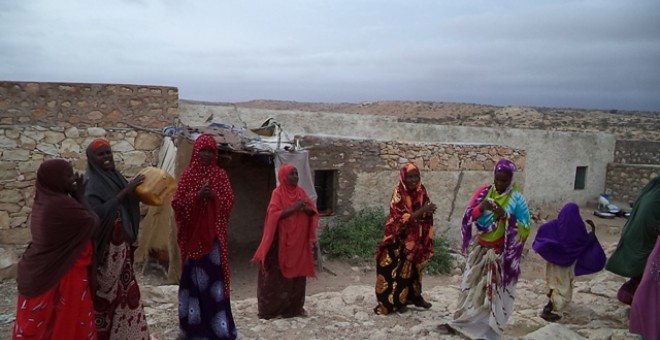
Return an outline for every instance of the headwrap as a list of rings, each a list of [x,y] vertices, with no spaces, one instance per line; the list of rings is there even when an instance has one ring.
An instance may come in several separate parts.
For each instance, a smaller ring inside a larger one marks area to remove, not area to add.
[[[217,165],[217,145],[215,139],[210,135],[204,134],[195,139],[190,163],[181,176],[172,201],[172,206],[177,225],[177,240],[181,251],[182,259],[190,258],[198,260],[210,253],[214,240],[218,240],[220,245],[224,277],[225,291],[228,296],[230,292],[230,274],[228,244],[228,228],[230,215],[234,205],[234,194],[228,177],[224,169]],[[214,197],[201,199],[196,196],[205,182],[213,192]],[[201,162],[200,151],[205,148],[212,149],[213,155],[208,165]]]
[[[494,172],[501,171],[503,171],[513,175],[517,170],[515,163],[507,159],[500,159],[496,164],[494,170]]]
[[[586,275],[597,272],[603,269],[606,260],[606,256],[599,242],[594,233],[588,233],[579,211],[578,205],[574,203],[567,203],[561,210],[557,218],[541,225],[532,246],[535,251],[547,261],[558,266],[567,267],[575,263],[575,276]]]
[[[111,241],[114,222],[119,215],[122,220],[125,240],[132,243],[137,240],[140,219],[139,200],[136,195],[128,194],[120,202],[116,196],[125,187],[128,182],[116,169],[106,170],[100,167],[96,161],[97,157],[93,150],[96,145],[97,149],[103,145],[105,139],[96,139],[89,144],[86,150],[87,160],[87,169],[86,173],[87,183],[85,194],[88,202],[101,220],[99,228],[95,236],[95,263],[101,264]]]
[[[100,138],[93,140],[91,144],[92,150],[93,152],[97,151],[100,147],[105,146],[110,147],[110,145],[108,141],[105,139]]]
[[[71,168],[70,162],[60,159],[45,160],[39,168],[37,173],[35,198],[32,208],[30,228],[32,239],[19,262],[17,272],[17,281],[18,291],[25,297],[34,297],[42,294],[56,285],[59,281],[68,271],[80,255],[86,244],[90,241],[95,228],[98,224],[98,219],[95,214],[68,194],[66,190],[67,185],[64,180]]]
[[[304,276],[315,277],[312,243],[315,241],[319,215],[315,205],[309,198],[302,188],[289,182],[288,175],[297,168],[290,164],[285,164],[280,167],[278,174],[279,186],[273,190],[266,215],[262,240],[252,259],[252,262],[259,263],[263,271],[266,257],[276,236],[278,240],[278,261],[283,277],[290,278]],[[305,199],[308,207],[315,211],[310,217],[303,211],[297,211],[280,220],[283,211],[290,208],[300,199]]]
[[[417,264],[425,264],[431,258],[434,253],[433,242],[433,214],[427,213],[415,220],[410,219],[412,214],[423,206],[430,202],[427,192],[423,184],[420,183],[415,189],[405,187],[405,180],[409,172],[420,169],[414,163],[410,162],[402,167],[399,172],[399,181],[393,192],[390,204],[390,210],[388,218],[385,224],[385,230],[384,237],[378,246],[375,258],[379,258],[381,253],[389,245],[401,241],[404,245],[405,256],[412,258],[413,262]]]

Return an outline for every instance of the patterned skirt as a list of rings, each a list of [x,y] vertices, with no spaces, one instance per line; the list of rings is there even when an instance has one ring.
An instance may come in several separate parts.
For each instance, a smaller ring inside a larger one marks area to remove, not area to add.
[[[389,245],[381,251],[379,258],[376,259],[376,269],[377,277],[375,290],[378,304],[374,309],[375,314],[386,315],[405,306],[422,300],[422,287],[423,265],[414,263],[406,258],[404,254],[404,245],[399,242]]]
[[[112,339],[141,340],[148,340],[149,336],[146,318],[141,300],[141,296],[134,270],[134,254],[136,246],[123,241],[123,227],[120,217],[115,222],[113,231],[112,240],[104,257],[104,261],[97,269],[97,277],[98,285],[94,300],[94,304],[96,308],[96,326],[100,340]]]
[[[215,239],[210,253],[198,260],[186,258],[184,264],[179,289],[179,320],[181,337],[185,339],[236,339],[237,331],[231,309],[230,299],[225,289],[219,242]]]

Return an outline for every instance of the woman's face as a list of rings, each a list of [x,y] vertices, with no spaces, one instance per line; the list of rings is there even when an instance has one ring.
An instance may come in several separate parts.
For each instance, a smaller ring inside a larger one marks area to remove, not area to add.
[[[413,169],[407,173],[405,178],[404,183],[407,189],[412,190],[416,190],[419,185],[420,181],[420,173],[417,169]]]
[[[73,168],[70,164],[66,170],[64,170],[63,179],[65,187],[64,188],[67,193],[74,193],[78,184],[74,181],[76,180],[74,173]]]
[[[503,171],[499,170],[501,171],[496,171],[494,175],[494,182],[497,192],[500,194],[504,193],[509,187],[511,184],[512,180],[512,176],[513,175],[508,172]]]
[[[297,169],[293,169],[287,176],[287,180],[289,184],[296,186],[297,186],[299,179],[299,177]]]
[[[212,162],[213,158],[213,154],[214,152],[212,148],[210,147],[203,147],[199,152],[199,156],[201,161],[203,165],[208,165]]]
[[[93,152],[95,156],[94,162],[102,169],[108,171],[112,170],[115,168],[113,156],[112,152],[109,146],[103,145]]]

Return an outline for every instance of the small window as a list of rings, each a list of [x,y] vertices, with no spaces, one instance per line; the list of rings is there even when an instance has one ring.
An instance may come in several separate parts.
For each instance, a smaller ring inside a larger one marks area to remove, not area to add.
[[[321,216],[334,215],[336,198],[335,189],[335,185],[337,170],[316,170],[314,173],[314,183],[317,196],[317,208]]]
[[[586,188],[586,182],[587,166],[578,166],[576,169],[575,179],[574,184],[574,189],[577,190],[582,190]]]

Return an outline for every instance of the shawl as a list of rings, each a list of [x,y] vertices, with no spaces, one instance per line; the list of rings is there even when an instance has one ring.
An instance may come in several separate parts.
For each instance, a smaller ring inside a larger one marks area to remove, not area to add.
[[[631,214],[623,228],[621,236],[616,249],[607,262],[606,269],[616,274],[626,277],[641,277],[648,257],[655,245],[657,237],[660,232],[660,175],[654,178],[643,188],[633,206]]]
[[[399,180],[393,192],[390,204],[390,210],[388,218],[385,223],[385,228],[384,237],[378,246],[376,254],[377,259],[388,245],[400,242],[404,244],[404,255],[408,258],[412,258],[413,262],[419,264],[425,264],[434,255],[433,240],[433,234],[434,230],[433,221],[433,214],[427,213],[415,220],[410,220],[411,216],[414,212],[430,202],[427,191],[421,181],[416,189],[408,189],[405,185],[405,180],[408,172],[419,169],[414,163],[410,162],[402,167],[399,172]]]
[[[471,199],[465,211],[462,221],[462,253],[466,252],[472,239],[472,226],[476,226],[478,234],[477,238],[485,243],[501,245],[502,257],[502,280],[504,285],[517,282],[520,272],[520,260],[525,242],[530,230],[530,217],[526,200],[514,183],[502,193],[498,193],[493,183],[477,189]],[[485,199],[492,199],[505,209],[505,215],[498,217],[490,210],[481,211],[479,204]],[[508,171],[512,177],[516,166],[507,160],[501,160],[496,164],[495,171]]]
[[[536,236],[532,246],[535,251],[547,261],[557,266],[568,267],[575,263],[574,271],[576,276],[592,274],[603,269],[606,259],[603,249],[594,233],[588,233],[580,215],[578,205],[574,203],[567,203],[561,210],[557,218],[541,225]]]
[[[124,239],[129,242],[135,242],[137,238],[140,219],[139,200],[136,195],[128,194],[120,202],[116,196],[127,185],[127,180],[116,169],[104,170],[97,164],[94,150],[100,145],[105,144],[103,139],[97,139],[88,145],[86,150],[87,162],[87,169],[86,173],[87,183],[85,194],[87,201],[100,219],[100,225],[94,237],[95,243],[94,255],[96,264],[102,263],[112,237],[113,226],[118,213],[121,217],[124,231]]]
[[[227,173],[217,163],[218,148],[215,140],[211,135],[203,134],[195,140],[189,166],[183,171],[172,200],[172,206],[177,226],[177,240],[181,251],[182,259],[191,258],[197,260],[209,254],[212,249],[214,240],[218,240],[220,244],[222,263],[224,273],[225,293],[229,296],[230,276],[228,241],[228,229],[230,216],[234,205],[234,194]],[[210,148],[213,152],[213,156],[209,164],[204,164],[201,159],[200,151],[205,148]],[[198,198],[198,193],[206,182],[215,196],[209,198]]]
[[[260,264],[262,270],[265,270],[264,263],[273,241],[277,235],[279,248],[278,261],[282,275],[287,278],[292,278],[304,276],[315,277],[314,262],[312,248],[316,238],[319,216],[315,205],[301,187],[288,182],[288,174],[296,168],[290,164],[285,164],[280,167],[278,174],[279,186],[273,190],[266,215],[262,240],[251,261]],[[280,218],[283,212],[294,205],[299,199],[304,199],[308,207],[314,209],[314,214],[310,216],[303,211],[297,211],[284,218]]]
[[[22,296],[30,298],[40,295],[55,286],[58,282],[68,271],[80,255],[85,245],[91,240],[92,234],[99,221],[95,214],[71,196],[66,190],[66,179],[73,173],[69,162],[61,159],[54,159],[43,162],[37,172],[35,199],[32,208],[30,228],[32,238],[19,262],[17,270],[17,282],[18,290]]]

